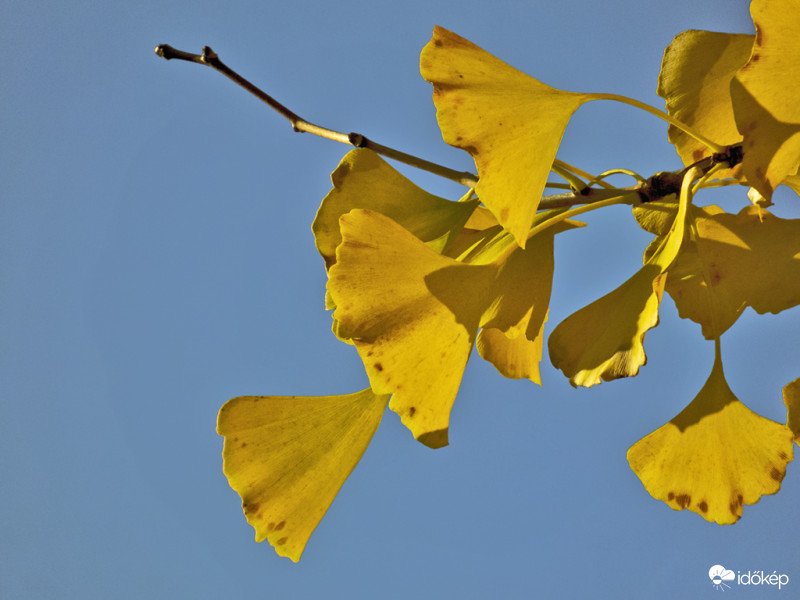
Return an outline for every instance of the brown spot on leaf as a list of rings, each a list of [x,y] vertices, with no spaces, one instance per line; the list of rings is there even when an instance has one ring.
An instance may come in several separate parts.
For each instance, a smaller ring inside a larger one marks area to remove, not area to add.
[[[705,500],[703,500],[698,504],[698,508],[704,513],[707,513],[708,509],[708,506]]]
[[[743,498],[742,494],[738,494],[736,500],[731,502],[729,506],[730,511],[733,515],[738,516],[741,514],[741,508],[743,504]]]
[[[242,442],[240,445],[241,448],[243,448],[247,447],[248,444],[246,442]]]
[[[693,161],[695,162],[700,160],[704,157],[704,153],[705,153],[703,149],[698,148],[693,151],[692,156]]]
[[[343,245],[347,246],[351,248],[364,249],[377,249],[376,245],[359,241],[358,240],[348,239],[343,242]]]
[[[771,471],[770,472],[770,476],[775,480],[779,482],[783,480],[784,474],[779,470],[776,467],[772,467]]]
[[[668,495],[668,500],[672,501],[673,500],[675,496],[673,492],[669,492]]]
[[[781,451],[780,453],[779,451],[779,457],[781,461],[787,461],[789,460],[788,456],[785,452]]]
[[[258,502],[254,502],[250,503],[243,503],[242,506],[245,511],[246,512],[251,513],[255,513],[260,507],[260,503]]]
[[[286,523],[285,519],[275,526],[275,531],[279,531],[283,529],[285,527]]]
[[[285,545],[288,539],[288,537],[284,536],[275,542],[277,546],[278,545]]]
[[[408,413],[410,418],[414,416],[416,412],[416,408],[412,406],[411,408],[410,406]]]
[[[437,39],[438,40],[434,40],[434,45],[437,47],[441,47],[443,46],[443,42],[441,40]]]
[[[375,364],[374,362],[374,367],[376,370],[380,372],[383,371],[383,367],[381,363],[380,362],[376,362]]]
[[[688,494],[682,494],[675,497],[676,503],[682,508],[684,508],[690,504],[691,498]]]

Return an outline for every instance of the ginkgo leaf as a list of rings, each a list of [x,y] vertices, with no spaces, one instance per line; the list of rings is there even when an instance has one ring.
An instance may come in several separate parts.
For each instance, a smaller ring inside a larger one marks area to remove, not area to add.
[[[438,123],[446,142],[469,152],[475,160],[479,175],[476,191],[481,200],[494,214],[501,225],[511,232],[519,245],[524,246],[560,141],[571,115],[582,104],[596,96],[563,91],[548,86],[508,65],[469,41],[440,27],[435,27],[431,41],[422,49],[420,65],[423,78],[433,84]]]
[[[800,195],[800,173],[795,173],[794,175],[790,175],[781,182],[789,187],[799,195]]]
[[[330,268],[335,261],[335,251],[341,240],[339,228],[339,217],[355,208],[365,208],[377,211],[391,218],[437,251],[441,251],[462,229],[480,201],[453,202],[430,194],[417,186],[394,169],[375,152],[368,149],[354,149],[344,157],[331,176],[333,188],[323,199],[312,226],[317,248],[325,260],[326,268]]]
[[[800,219],[779,219],[761,206],[749,205],[735,215],[724,212],[721,208],[712,205],[704,208],[692,207],[689,218],[698,237],[686,241],[683,250],[669,269],[666,290],[674,300],[680,316],[701,324],[704,336],[709,340],[718,337],[735,322],[748,305],[760,314],[777,313],[800,304]],[[655,212],[668,216],[670,210],[675,214],[675,204],[671,208],[657,207]]]
[[[665,51],[660,72],[657,93],[665,99],[667,112],[707,138],[721,145],[730,145],[740,142],[742,137],[736,126],[730,92],[730,83],[737,71],[748,61],[755,37],[751,35],[721,33],[689,29],[676,36]],[[668,131],[669,139],[675,146],[684,164],[688,165],[712,155],[712,150],[679,128],[671,124]],[[729,168],[715,173],[715,177],[722,178],[734,176]]]
[[[548,346],[551,363],[567,376],[573,386],[590,387],[603,381],[610,381],[618,378],[635,376],[646,361],[643,345],[645,333],[658,324],[658,308],[663,294],[664,278],[659,265],[651,264],[645,266],[618,288],[568,317],[555,328],[548,339]]]
[[[506,331],[496,328],[482,328],[478,335],[476,346],[480,356],[494,365],[497,370],[506,378],[517,379],[525,378],[541,385],[540,363],[543,350],[544,328],[543,320],[538,331],[531,330],[531,318],[534,312],[533,306],[516,325]]]
[[[659,323],[658,311],[665,283],[664,273],[678,254],[684,239],[686,211],[690,201],[690,184],[696,169],[691,169],[684,181],[677,216],[672,221],[668,235],[659,241],[657,249],[640,270],[618,288],[569,316],[554,329],[547,341],[551,362],[569,378],[572,385],[588,387],[605,381],[635,376],[646,361],[643,343],[646,332]]]
[[[240,495],[245,516],[254,529],[257,543],[267,539],[279,555],[298,561],[310,536],[326,512],[340,488],[360,459],[379,425],[388,400],[388,395],[377,395],[368,389],[353,394],[321,397],[243,396],[227,401],[218,414],[217,432],[224,437],[223,470],[232,488]]]
[[[786,426],[757,415],[736,398],[724,378],[720,357],[718,351],[711,375],[694,400],[679,414],[668,423],[633,445],[627,453],[629,464],[650,494],[676,510],[687,508],[708,520],[723,524],[734,523],[741,517],[743,506],[756,503],[761,496],[778,492],[788,463],[793,457],[792,434]]]
[[[800,164],[800,104],[796,101],[800,93],[800,37],[796,34],[800,28],[800,13],[796,0],[752,0],[750,7],[751,15],[756,28],[756,40],[749,60],[730,83],[736,124],[744,139],[742,173],[750,185],[756,188],[766,199],[771,199],[773,190],[788,176],[796,173]]]
[[[800,444],[800,377],[786,385],[783,389],[783,396],[784,402],[787,408],[787,425],[792,432],[795,442]]]
[[[552,283],[554,234],[576,226],[573,222],[560,222],[536,235],[526,250],[512,244],[507,256],[498,255],[491,239],[468,257],[476,262],[463,262],[438,254],[388,217],[372,211],[356,209],[339,218],[343,241],[337,250],[337,262],[329,273],[328,288],[337,307],[333,315],[339,324],[339,334],[350,338],[361,356],[374,391],[393,394],[390,405],[418,440],[431,447],[446,445],[450,412],[479,327],[488,328],[480,349],[504,375],[537,378],[541,350],[541,335]],[[517,341],[504,344],[497,334]],[[499,228],[495,235],[509,235]]]
[[[632,213],[636,221],[642,229],[657,236],[664,236],[669,232],[678,209],[678,204],[676,196],[670,196],[661,200],[644,203],[636,205],[632,208]]]
[[[510,378],[526,378],[540,384],[539,364],[543,347],[543,329],[547,316],[554,269],[554,235],[583,224],[563,220],[531,238],[525,248],[516,248],[502,263],[491,293],[492,303],[482,317],[477,346],[480,356],[492,363],[503,376]],[[548,217],[541,212],[533,223],[543,222]],[[479,262],[483,259],[479,251],[471,259]],[[492,253],[485,247],[482,252]]]
[[[362,359],[373,389],[379,393],[393,393],[389,407],[398,414],[417,440],[433,448],[446,445],[450,412],[487,302],[486,293],[496,275],[497,267],[466,265],[437,253],[391,219],[374,211],[358,209],[340,217],[342,241],[336,252],[337,261],[329,273],[328,288],[337,307],[333,315],[344,335],[352,339]]]

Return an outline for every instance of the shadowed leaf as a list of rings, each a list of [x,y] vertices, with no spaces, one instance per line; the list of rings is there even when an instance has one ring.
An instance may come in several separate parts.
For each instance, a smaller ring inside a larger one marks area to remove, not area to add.
[[[773,215],[765,209],[754,205],[747,206],[736,215],[727,213],[714,205],[702,208],[693,206],[689,213],[699,238],[687,239],[679,256],[669,268],[666,289],[675,302],[681,317],[690,319],[700,324],[706,339],[714,339],[728,329],[748,305],[760,314],[777,313],[800,304],[800,219],[782,219]],[[650,218],[650,224],[656,217],[663,222],[669,220],[669,213],[675,214],[676,205],[655,207],[654,212],[660,216]]]
[[[696,30],[688,30],[676,36],[665,51],[659,77],[658,94],[666,100],[667,112],[709,139],[721,145],[730,145],[740,142],[742,137],[736,126],[730,92],[730,81],[748,60],[755,36],[751,35],[721,33]],[[712,150],[677,127],[669,125],[669,137],[686,166],[713,154]],[[730,168],[716,172],[715,178],[733,177]]]
[[[796,101],[800,93],[800,37],[796,34],[800,28],[800,13],[796,0],[753,0],[750,9],[756,29],[756,39],[749,61],[740,70],[731,84],[731,88],[736,124],[744,139],[744,157],[741,167],[747,182],[769,200],[774,189],[788,176],[796,173],[800,164],[800,104]]]
[[[569,316],[556,327],[549,337],[548,346],[551,362],[569,378],[571,385],[589,387],[602,382],[636,375],[646,360],[643,344],[646,332],[658,324],[658,312],[665,281],[664,273],[680,251],[684,239],[686,211],[690,201],[689,185],[691,174],[685,179],[678,209],[678,217],[673,219],[668,234],[656,245],[653,254],[637,273],[615,290]]]
[[[783,396],[784,402],[787,408],[787,424],[794,436],[795,442],[800,444],[800,377],[786,385],[783,389]]]

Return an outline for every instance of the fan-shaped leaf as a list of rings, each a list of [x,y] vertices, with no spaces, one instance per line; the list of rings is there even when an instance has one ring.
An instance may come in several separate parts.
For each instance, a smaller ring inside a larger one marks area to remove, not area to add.
[[[354,394],[319,397],[244,396],[232,399],[220,409],[216,431],[225,438],[223,452],[223,470],[232,488],[240,495],[245,516],[256,532],[256,542],[267,539],[279,555],[298,561],[310,536],[324,515],[342,485],[362,456],[379,424],[388,400],[388,395],[377,395],[368,389]]]

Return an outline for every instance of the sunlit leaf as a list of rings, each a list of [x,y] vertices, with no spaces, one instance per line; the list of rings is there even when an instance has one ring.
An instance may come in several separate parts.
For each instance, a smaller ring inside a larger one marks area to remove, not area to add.
[[[461,230],[480,201],[454,202],[430,194],[417,186],[398,172],[371,149],[355,149],[346,155],[331,176],[334,188],[324,197],[312,226],[318,251],[324,257],[327,269],[335,262],[335,251],[341,240],[339,217],[355,208],[367,208],[386,215],[438,251],[442,250]]]
[[[787,408],[787,424],[792,432],[796,443],[800,444],[800,377],[786,385],[783,389],[783,396],[784,402]]]
[[[571,115],[582,103],[592,99],[593,95],[561,91],[546,85],[508,65],[469,41],[440,27],[435,27],[431,41],[423,48],[420,62],[422,76],[434,85],[434,100],[437,110],[437,119],[445,141],[470,153],[475,160],[479,175],[476,191],[482,202],[494,213],[501,225],[510,231],[520,246],[524,245],[560,141]]]
[[[721,33],[689,29],[676,36],[665,51],[659,77],[658,94],[666,99],[667,112],[707,138],[721,145],[731,145],[740,142],[742,137],[736,126],[730,92],[730,81],[748,60],[755,37],[751,35]],[[669,125],[669,139],[675,145],[682,160],[687,165],[711,155],[713,151],[677,127]],[[717,171],[716,178],[733,177],[730,169]]]
[[[576,225],[570,222],[558,223],[536,235],[526,249],[503,245],[509,256],[499,255],[490,238],[468,257],[476,263],[464,262],[440,255],[388,217],[372,211],[355,210],[339,218],[343,241],[337,250],[337,262],[330,271],[328,288],[337,307],[333,317],[339,322],[339,333],[351,339],[362,359],[374,391],[393,394],[390,405],[420,442],[435,448],[446,444],[450,411],[480,326],[487,328],[480,345],[482,354],[507,376],[537,379],[541,348],[541,334],[549,300],[553,267],[553,235]],[[490,228],[499,238],[508,237],[504,230]],[[497,259],[497,263],[485,260],[490,257]]]
[[[342,485],[360,459],[379,425],[388,400],[388,395],[377,395],[367,389],[350,395],[318,397],[244,396],[235,398],[226,403],[219,412],[217,430],[224,437],[223,470],[231,486],[240,496],[247,521],[254,527],[257,542],[267,539],[279,555],[298,561],[310,536],[324,515]]]
[[[753,0],[750,6],[751,15],[756,27],[756,40],[749,60],[730,83],[736,124],[744,138],[742,171],[749,184],[757,189],[765,198],[770,199],[773,191],[787,176],[795,174],[800,164],[800,104],[797,100],[800,95],[800,38],[797,33],[800,29],[800,13],[796,0]]]
[[[437,253],[391,219],[373,211],[355,210],[340,218],[342,242],[337,250],[337,263],[329,272],[328,288],[337,307],[334,316],[346,336],[352,339],[363,361],[373,389],[379,393],[393,393],[390,408],[399,414],[416,439],[431,447],[446,446],[450,412],[487,303],[487,293],[496,275],[497,267],[466,265]]]
[[[777,493],[785,473],[787,463],[793,459],[792,434],[786,426],[757,415],[736,398],[725,380],[718,353],[711,375],[695,399],[679,414],[668,423],[633,445],[628,452],[628,463],[652,496],[665,502],[675,510],[689,509],[707,520],[723,524],[734,523],[741,517],[743,506],[753,504],[763,495]]]

